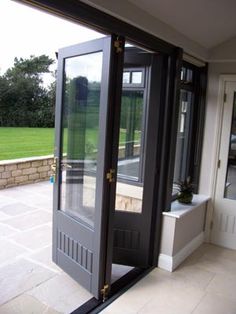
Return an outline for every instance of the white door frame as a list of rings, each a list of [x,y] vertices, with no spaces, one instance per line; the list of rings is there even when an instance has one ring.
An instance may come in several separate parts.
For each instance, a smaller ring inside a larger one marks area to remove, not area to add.
[[[236,82],[236,74],[231,74],[233,75],[220,75],[219,84],[219,91],[218,95],[217,108],[216,119],[218,127],[217,129],[215,151],[213,163],[214,164],[212,191],[212,204],[211,208],[208,208],[208,211],[206,225],[206,240],[210,241],[211,243],[211,224],[213,220],[214,214],[215,199],[216,193],[216,189],[218,170],[218,164],[220,152],[221,137],[223,120],[224,101],[225,87],[226,83],[229,82]]]

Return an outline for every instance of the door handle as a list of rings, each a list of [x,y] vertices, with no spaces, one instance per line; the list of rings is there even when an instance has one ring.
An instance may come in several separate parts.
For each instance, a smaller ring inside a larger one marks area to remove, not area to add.
[[[53,164],[51,166],[52,175],[54,180],[53,181],[55,182],[57,178],[58,163],[58,157],[55,157],[54,160]]]
[[[61,163],[61,166],[65,169],[72,169],[72,165],[70,165],[67,163]]]

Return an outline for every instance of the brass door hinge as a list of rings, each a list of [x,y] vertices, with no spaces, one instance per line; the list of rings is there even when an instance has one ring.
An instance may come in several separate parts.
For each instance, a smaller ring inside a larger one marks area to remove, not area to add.
[[[106,174],[106,178],[109,182],[110,183],[115,182],[115,170],[114,169],[110,169]]]
[[[221,164],[221,160],[218,160],[218,170],[220,168]]]
[[[123,50],[122,45],[122,41],[117,39],[117,40],[114,41],[114,46],[116,49],[116,53],[121,53]]]
[[[107,284],[106,283],[102,289],[101,288],[101,293],[103,300],[103,302],[105,302],[108,296],[109,289],[109,285]]]

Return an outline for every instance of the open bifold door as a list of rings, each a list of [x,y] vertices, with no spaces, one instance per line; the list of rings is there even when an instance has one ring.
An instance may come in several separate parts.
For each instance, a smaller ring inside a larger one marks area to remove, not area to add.
[[[58,56],[57,88],[56,101],[56,136],[55,159],[53,167],[55,171],[53,223],[53,261],[75,280],[93,294],[98,299],[110,290],[112,262],[144,268],[150,266],[149,259],[153,194],[155,172],[155,154],[157,139],[156,127],[158,106],[158,89],[153,83],[154,74],[158,75],[158,64],[156,54],[150,57],[148,76],[149,87],[146,94],[148,101],[146,108],[147,114],[145,153],[145,168],[144,181],[146,185],[142,190],[141,213],[115,211],[116,193],[116,175],[119,146],[120,117],[122,93],[122,81],[124,50],[124,41],[111,36],[69,47],[60,50]]]
[[[121,115],[120,122],[118,127],[120,136],[118,158],[116,159],[118,177],[116,187],[114,229],[113,263],[143,268],[147,268],[153,266],[152,251],[153,244],[152,235],[155,216],[154,200],[156,195],[154,191],[156,172],[156,160],[158,136],[160,99],[162,67],[162,57],[157,54],[149,52],[137,47],[130,47],[125,47],[124,62],[124,75],[121,102]],[[126,136],[124,140],[124,132]]]

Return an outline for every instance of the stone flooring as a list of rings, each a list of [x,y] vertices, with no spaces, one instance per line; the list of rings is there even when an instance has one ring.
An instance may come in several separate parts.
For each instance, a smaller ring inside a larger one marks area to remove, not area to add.
[[[12,188],[0,191],[0,314],[14,314],[69,313],[92,297],[89,293],[58,268],[51,260],[52,206],[52,185],[47,182]],[[105,314],[156,314],[236,314],[236,251],[229,250],[205,243],[189,257],[175,272],[170,273],[157,268],[102,311]]]
[[[221,248],[214,245],[204,244],[193,253],[176,271],[172,273],[156,268],[149,274],[115,301],[101,313],[105,314],[181,314],[236,314],[236,251]]]
[[[42,182],[40,183],[0,190],[0,301],[0,312],[1,314],[56,313],[70,313],[93,296],[84,289],[63,272],[51,261],[52,231],[52,185],[48,182]]]

